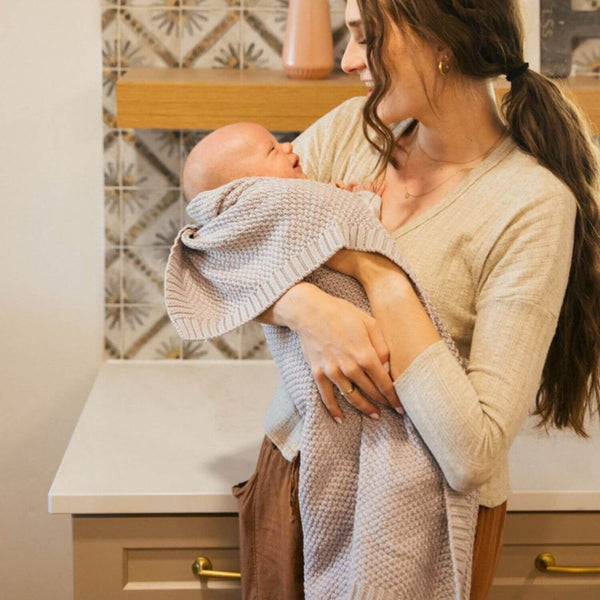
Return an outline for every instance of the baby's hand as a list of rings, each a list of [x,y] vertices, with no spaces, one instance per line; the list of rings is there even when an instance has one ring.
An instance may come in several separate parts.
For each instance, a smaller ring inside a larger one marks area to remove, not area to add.
[[[378,188],[374,181],[368,181],[361,184],[355,181],[350,182],[347,184],[340,180],[335,182],[335,186],[341,189],[353,192],[364,191],[368,191],[373,192],[381,196],[385,192],[386,184],[385,180]]]
[[[354,187],[359,183],[357,182],[351,182],[347,184],[342,181],[343,180],[339,180],[335,182],[335,187],[348,191],[354,191]]]

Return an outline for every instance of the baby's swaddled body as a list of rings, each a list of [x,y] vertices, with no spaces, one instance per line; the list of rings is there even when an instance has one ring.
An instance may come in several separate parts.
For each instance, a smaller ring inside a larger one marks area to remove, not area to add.
[[[264,325],[269,347],[282,377],[278,393],[288,394],[296,407],[301,428],[299,496],[304,548],[305,595],[308,600],[343,599],[372,595],[383,600],[425,598],[436,600],[461,600],[468,597],[478,494],[462,495],[452,490],[408,417],[402,417],[388,407],[381,407],[381,420],[374,421],[338,397],[345,421],[339,426],[326,411],[297,335],[286,327]],[[366,191],[354,194],[331,185],[305,180],[247,176],[196,196],[187,208],[196,224],[181,231],[170,253],[165,289],[168,311],[180,335],[186,339],[203,339],[225,333],[262,313],[295,283],[304,280],[369,312],[365,291],[355,279],[322,266],[341,248],[380,253],[400,265],[420,289],[399,249],[378,220],[381,197]],[[420,296],[442,338],[458,354],[454,342],[425,298]]]

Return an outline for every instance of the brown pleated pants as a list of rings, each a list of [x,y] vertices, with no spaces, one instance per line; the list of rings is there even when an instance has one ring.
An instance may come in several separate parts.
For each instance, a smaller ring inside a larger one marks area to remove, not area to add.
[[[238,501],[240,534],[242,600],[304,600],[303,579],[302,534],[298,503],[298,482],[300,454],[291,462],[287,461],[273,442],[265,435],[261,447],[255,471],[249,479],[232,487],[232,492]],[[485,600],[491,587],[494,574],[500,556],[506,507],[505,503],[491,509],[480,505],[474,547],[471,591],[470,600]]]

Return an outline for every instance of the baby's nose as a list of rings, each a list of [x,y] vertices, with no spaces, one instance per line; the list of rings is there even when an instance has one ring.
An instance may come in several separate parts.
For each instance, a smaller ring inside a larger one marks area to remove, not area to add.
[[[281,144],[281,147],[284,152],[289,154],[290,153],[291,153],[293,148],[291,142],[286,142]]]

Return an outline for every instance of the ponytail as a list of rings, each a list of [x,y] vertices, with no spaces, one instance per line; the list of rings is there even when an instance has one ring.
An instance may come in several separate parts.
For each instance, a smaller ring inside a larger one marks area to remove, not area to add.
[[[508,73],[513,85],[503,98],[501,108],[511,134],[517,144],[567,185],[578,201],[572,260],[569,278],[555,333],[548,352],[536,398],[535,414],[541,417],[540,426],[549,424],[559,428],[570,428],[583,437],[588,437],[584,427],[585,415],[600,410],[600,221],[598,203],[600,199],[600,159],[592,141],[591,124],[577,105],[570,99],[564,86],[526,68],[523,62],[523,22],[516,0],[424,0],[358,0],[367,44],[367,60],[374,82],[374,88],[363,109],[363,130],[367,139],[380,153],[377,169],[377,178],[383,177],[387,164],[399,168],[393,155],[396,145],[393,133],[377,116],[377,107],[391,86],[389,60],[384,39],[390,32],[390,22],[403,30],[409,29],[428,42],[449,46],[453,55],[451,68],[459,75],[486,80]],[[377,134],[377,140],[370,139],[369,128]]]
[[[579,436],[588,437],[583,426],[587,411],[591,414],[596,400],[596,409],[600,408],[600,226],[598,203],[600,199],[600,173],[599,156],[592,139],[591,124],[579,107],[571,100],[563,86],[535,72],[527,71],[514,80],[510,90],[502,99],[501,108],[515,142],[525,151],[534,156],[539,163],[550,170],[570,188],[577,200],[577,212],[571,269],[555,335],[551,343],[543,370],[541,384],[536,395],[536,415],[541,417],[540,426],[549,423],[558,428],[571,427]]]

